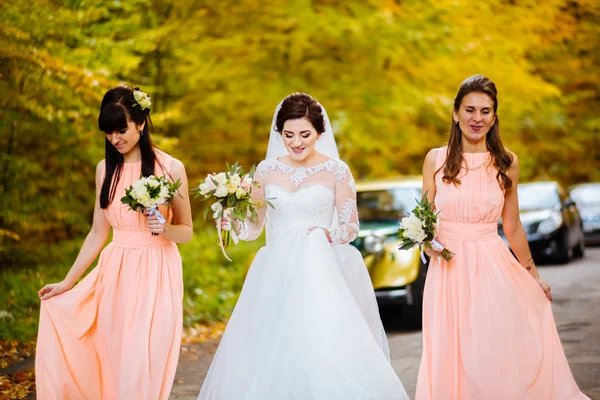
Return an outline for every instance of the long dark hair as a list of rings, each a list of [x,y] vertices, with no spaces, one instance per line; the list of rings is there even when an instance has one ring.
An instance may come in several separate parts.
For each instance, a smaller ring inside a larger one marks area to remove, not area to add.
[[[283,100],[279,111],[276,118],[276,130],[281,134],[286,121],[296,119],[305,118],[309,120],[319,135],[325,132],[325,120],[322,112],[322,108],[315,98],[305,93],[293,93]]]
[[[500,185],[504,189],[509,189],[512,185],[512,180],[505,174],[512,163],[512,157],[504,147],[500,135],[499,121],[496,114],[498,107],[497,89],[494,83],[488,78],[482,75],[478,74],[470,77],[465,80],[461,84],[453,104],[454,111],[458,113],[461,104],[464,97],[471,93],[483,93],[489,96],[493,102],[494,115],[496,115],[496,120],[486,136],[486,142],[487,150],[492,154],[493,165],[497,168],[498,172],[496,177]],[[463,159],[462,148],[462,133],[459,126],[451,118],[450,138],[448,144],[446,158],[443,168],[443,181],[446,183],[452,183],[457,185],[461,183],[458,177]]]
[[[123,86],[117,86],[106,93],[103,98],[98,119],[98,125],[100,130],[108,134],[117,131],[127,129],[128,119],[139,125],[145,122],[143,130],[140,137],[139,144],[142,166],[141,170],[144,177],[154,175],[156,158],[155,147],[150,136],[152,125],[149,114],[151,109],[141,110],[134,97],[134,91],[140,89]],[[100,207],[105,210],[113,200],[118,182],[123,168],[124,157],[106,137],[105,139],[105,175],[100,194]]]

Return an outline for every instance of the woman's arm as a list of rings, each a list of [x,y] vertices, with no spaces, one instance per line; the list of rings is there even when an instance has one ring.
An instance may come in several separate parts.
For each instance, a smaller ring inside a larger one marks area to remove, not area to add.
[[[189,196],[189,190],[187,177],[184,165],[178,160],[172,159],[171,174],[175,181],[180,180],[182,184],[178,190],[179,194],[175,195],[173,201],[173,210],[174,216],[172,224],[160,224],[155,215],[149,216],[147,221],[149,230],[154,233],[162,234],[166,238],[171,241],[178,243],[183,243],[187,242],[192,238],[193,232],[193,226]]]
[[[422,195],[427,194],[427,198],[429,202],[433,202],[435,198],[436,192],[435,176],[436,168],[437,156],[437,152],[443,150],[437,149],[431,149],[427,154],[424,161],[423,168],[423,178]]]
[[[105,162],[101,161],[97,166],[96,171],[96,196],[92,227],[86,238],[78,255],[74,263],[63,281],[58,283],[45,285],[38,293],[40,299],[45,300],[62,293],[72,288],[77,281],[89,267],[96,258],[102,249],[109,235],[110,229],[110,225],[105,216],[104,211],[100,207],[99,201],[102,184],[102,177],[105,167]]]
[[[427,199],[430,203],[434,201],[436,193],[436,187],[435,178],[437,159],[437,151],[444,151],[440,149],[432,149],[426,155],[423,166],[423,178],[422,195],[427,194]],[[434,257],[441,256],[442,250],[432,246],[431,248],[424,246],[425,253],[430,257]]]
[[[517,191],[519,179],[519,167],[517,155],[512,154],[513,159],[512,163],[507,172],[508,177],[512,180],[512,186],[506,190],[504,207],[502,213],[502,223],[505,235],[510,245],[512,250],[520,264],[534,277],[546,294],[547,298],[551,301],[552,299],[549,286],[541,280],[532,256],[527,239],[526,233],[520,220]]]
[[[339,226],[328,229],[324,229],[329,242],[336,244],[346,244],[352,242],[357,236],[359,232],[359,221],[357,207],[357,198],[355,182],[351,172],[347,164],[340,162],[335,173],[336,178],[335,189],[335,201]],[[311,232],[319,227],[311,227],[308,232]]]

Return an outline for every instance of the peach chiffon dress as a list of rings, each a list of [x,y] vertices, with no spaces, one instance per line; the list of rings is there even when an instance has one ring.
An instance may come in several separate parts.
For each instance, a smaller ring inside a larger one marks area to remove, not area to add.
[[[461,169],[459,176],[462,183],[457,186],[443,182],[441,172],[435,175],[436,190],[435,205],[441,216],[438,240],[456,254],[452,261],[432,259],[425,285],[423,323],[423,351],[416,391],[416,400],[570,400],[587,398],[579,389],[573,377],[558,336],[550,303],[536,281],[515,259],[497,232],[497,226],[504,204],[504,193],[496,179],[497,170],[486,162],[490,153],[463,154],[470,168],[485,164],[482,168],[474,170]],[[437,149],[437,169],[443,165],[446,157],[446,148]]]
[[[176,244],[159,235],[154,237],[147,229],[146,217],[141,213],[131,211],[119,201],[124,194],[124,189],[140,178],[141,163],[125,163],[113,202],[105,210],[105,215],[113,229],[113,241],[102,251],[97,266],[71,290],[42,302],[36,354],[36,383],[38,400],[54,400],[87,399],[102,400],[167,399],[173,383],[179,354],[182,325],[182,302],[183,290],[181,258]],[[164,153],[157,152],[156,176],[168,172],[172,158]],[[172,217],[170,210],[165,207],[160,209],[168,219]]]

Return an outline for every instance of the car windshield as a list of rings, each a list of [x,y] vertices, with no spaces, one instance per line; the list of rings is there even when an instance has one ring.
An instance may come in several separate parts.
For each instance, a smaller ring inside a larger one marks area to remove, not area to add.
[[[560,201],[556,188],[553,184],[543,183],[532,183],[528,184],[521,184],[518,188],[518,192],[519,210],[533,210],[550,209],[559,207]]]
[[[415,187],[408,187],[404,188],[397,188],[384,190],[368,191],[359,192],[357,195],[358,213],[361,222],[374,221],[396,221],[411,212],[417,203],[417,199],[421,197],[420,189]]]
[[[600,207],[600,184],[597,185],[583,186],[575,188],[571,192],[571,197],[578,205],[583,206],[595,206]]]

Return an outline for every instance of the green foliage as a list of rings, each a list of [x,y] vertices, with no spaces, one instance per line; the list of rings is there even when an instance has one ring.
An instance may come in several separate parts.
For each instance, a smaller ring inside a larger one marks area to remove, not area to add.
[[[522,180],[555,179],[568,184],[600,179],[600,70],[600,23],[600,3],[594,0],[502,1],[360,1],[302,0],[285,3],[273,0],[237,1],[227,0],[37,1],[13,0],[0,3],[0,265],[34,268],[52,252],[49,245],[79,239],[89,230],[94,199],[94,167],[103,157],[105,141],[95,122],[103,92],[121,82],[140,87],[152,97],[153,137],[161,148],[184,162],[190,181],[220,169],[224,162],[233,158],[248,166],[264,158],[273,110],[283,97],[296,90],[310,93],[326,106],[334,127],[340,153],[359,178],[420,173],[426,150],[443,144],[448,136],[453,98],[461,81],[474,73],[484,73],[498,84],[500,104],[499,113],[504,144],[519,155]],[[193,202],[193,213],[198,213],[202,205]]]

